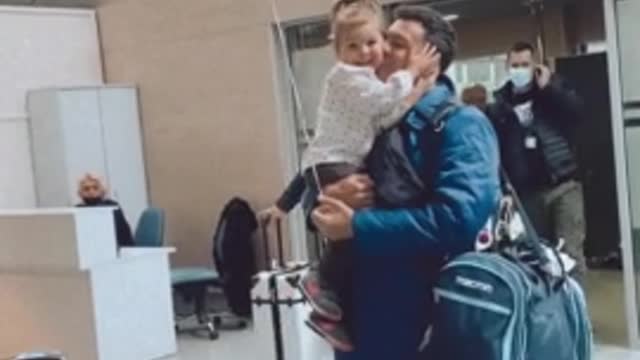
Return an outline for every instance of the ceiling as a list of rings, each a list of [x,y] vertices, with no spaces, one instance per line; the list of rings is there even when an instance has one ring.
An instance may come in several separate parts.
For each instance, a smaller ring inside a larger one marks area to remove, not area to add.
[[[439,11],[444,14],[456,14],[463,18],[503,17],[508,16],[525,15],[531,13],[529,8],[526,4],[530,1],[524,0],[415,0],[413,1],[400,1],[403,3],[415,3],[428,4]],[[545,7],[558,7],[576,0],[543,0]]]
[[[532,12],[527,4],[530,0],[382,0],[383,3],[388,5],[392,8],[398,5],[408,4],[427,5],[436,9],[445,15],[457,15],[461,20],[495,18],[508,17],[522,15],[528,15]],[[304,44],[304,48],[325,46],[327,43],[328,35],[330,30],[325,17],[318,17],[313,20],[305,19],[287,22],[286,27],[293,31],[289,32],[290,40],[298,44]],[[559,7],[578,0],[541,0],[546,8]]]
[[[428,4],[445,14],[456,14],[463,18],[495,17],[521,15],[527,14],[530,10],[524,4],[531,0],[407,0],[409,1],[398,0],[397,3],[413,3]],[[99,0],[0,0],[0,5],[44,6],[51,7],[95,7]],[[567,3],[579,0],[543,0],[546,6],[551,7],[560,6]]]

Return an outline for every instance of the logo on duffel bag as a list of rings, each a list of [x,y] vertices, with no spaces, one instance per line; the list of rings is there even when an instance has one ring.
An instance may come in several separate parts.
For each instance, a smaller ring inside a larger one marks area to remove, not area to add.
[[[455,283],[463,287],[491,294],[494,290],[494,287],[490,284],[460,276],[459,275],[455,277]]]

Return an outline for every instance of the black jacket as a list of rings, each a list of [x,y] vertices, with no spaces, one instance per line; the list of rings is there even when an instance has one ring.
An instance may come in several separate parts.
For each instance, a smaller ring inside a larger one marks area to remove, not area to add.
[[[82,203],[77,205],[77,207],[115,207],[114,214],[114,220],[117,243],[118,247],[129,246],[134,246],[134,242],[131,229],[121,209],[120,205],[116,202],[112,200],[108,199],[104,199],[99,202],[94,204],[88,204]]]
[[[276,206],[281,210],[288,213],[300,202],[304,193],[306,189],[306,185],[305,180],[303,175],[299,172],[291,181],[276,203]]]
[[[511,81],[494,93],[495,102],[487,107],[487,115],[491,119],[498,134],[501,150],[502,163],[517,190],[522,191],[533,190],[556,185],[577,176],[578,165],[574,151],[574,133],[579,125],[583,106],[581,100],[575,91],[569,88],[565,82],[555,74],[546,88],[540,89],[535,85],[527,93],[515,95]],[[513,107],[532,100],[533,122],[528,126],[522,125],[516,115]],[[531,140],[535,145],[531,147]],[[524,145],[529,141],[529,146]]]
[[[236,197],[228,202],[221,213],[213,240],[213,256],[216,269],[220,276],[228,304],[235,315],[251,316],[251,298],[252,278],[257,272],[256,268],[253,241],[253,235],[259,226],[254,212],[247,201]]]

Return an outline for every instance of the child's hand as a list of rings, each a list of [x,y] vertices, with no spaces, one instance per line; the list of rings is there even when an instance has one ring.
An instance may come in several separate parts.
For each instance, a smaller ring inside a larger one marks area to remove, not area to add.
[[[434,73],[438,73],[439,71],[440,59],[441,57],[436,47],[431,44],[427,45],[421,50],[413,54],[411,57],[408,70],[412,72],[415,77],[428,77]]]
[[[410,94],[406,97],[404,101],[404,105],[408,108],[412,107],[428,92],[435,86],[437,80],[438,74],[437,72],[434,72],[427,77],[418,77]]]
[[[266,209],[259,212],[257,217],[262,223],[267,224],[274,222],[280,222],[286,217],[287,213],[276,206],[278,205],[273,205]]]
[[[418,93],[422,96],[433,88],[436,84],[439,74],[436,70],[432,72],[417,78],[414,87],[413,91]]]

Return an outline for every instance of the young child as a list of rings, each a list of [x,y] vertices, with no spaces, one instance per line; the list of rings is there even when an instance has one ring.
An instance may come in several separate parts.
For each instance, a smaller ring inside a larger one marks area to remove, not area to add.
[[[419,78],[430,78],[439,60],[434,49],[429,48],[411,57],[407,69],[394,73],[385,82],[377,78],[376,72],[383,62],[385,45],[381,6],[374,0],[337,0],[332,9],[332,34],[338,61],[327,76],[318,112],[318,123],[315,136],[303,155],[302,166],[308,190],[313,190],[352,174],[363,171],[365,159],[372,147],[375,138],[381,131],[394,125],[426,91],[430,85]],[[314,311],[307,323],[315,331],[325,338],[337,349],[343,351],[352,351],[353,347],[345,327],[345,319],[349,315],[343,307],[349,303],[351,258],[350,241],[345,241],[330,246],[328,253],[321,261],[319,267],[312,269],[300,284],[301,290],[312,306]]]

